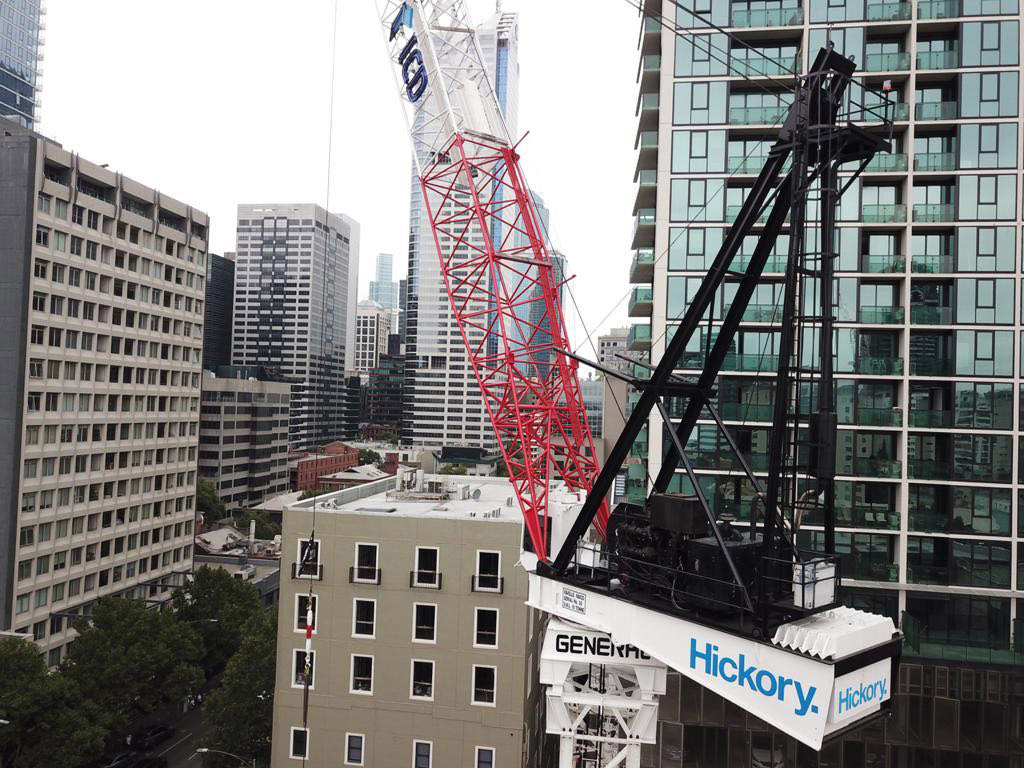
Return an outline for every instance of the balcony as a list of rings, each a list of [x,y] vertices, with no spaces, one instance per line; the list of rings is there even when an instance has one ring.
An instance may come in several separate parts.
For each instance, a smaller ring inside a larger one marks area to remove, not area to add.
[[[653,306],[653,289],[649,286],[639,286],[632,289],[628,306],[628,317],[651,317]]]
[[[640,95],[637,114],[639,118],[639,125],[640,129],[645,131],[657,128],[660,106],[660,95],[657,93],[645,93]]]
[[[954,321],[952,307],[927,305],[911,305],[911,323],[914,325],[951,325]]]
[[[731,17],[731,23],[733,27],[751,28],[797,26],[803,24],[804,18],[803,8],[774,8],[772,9],[750,10],[733,10]]]
[[[861,271],[874,274],[895,273],[902,273],[905,269],[905,258],[901,255],[879,255],[863,254],[861,258]]]
[[[900,461],[876,457],[855,457],[850,461],[837,461],[837,473],[841,475],[875,478],[900,479],[902,472],[902,465]]]
[[[947,410],[935,410],[911,409],[909,412],[909,426],[921,428],[947,428],[952,426],[952,412]]]
[[[866,324],[901,324],[904,320],[904,311],[903,307],[886,306],[862,306],[858,308],[858,322]]]
[[[660,48],[662,26],[657,18],[646,16],[643,20],[641,28],[640,43],[640,49],[642,54],[655,54],[659,52]]]
[[[881,72],[904,71],[909,70],[910,66],[910,54],[907,52],[891,52],[887,53],[868,54],[865,58],[864,71],[871,72]]]
[[[961,16],[959,0],[919,0],[917,5],[918,9],[918,16],[919,20],[930,20],[952,18]]]
[[[638,171],[636,175],[637,191],[635,204],[636,209],[648,208],[655,205],[657,200],[657,171],[653,169],[643,169]]]
[[[634,324],[630,328],[627,338],[627,349],[634,351],[645,351],[650,349],[651,343],[651,328],[650,324]]]
[[[784,273],[786,269],[788,258],[786,255],[771,255],[767,260],[763,272],[766,273]],[[751,256],[744,254],[738,254],[733,260],[730,265],[730,270],[736,272],[742,273],[746,271],[750,263]]]
[[[726,355],[721,370],[736,372],[776,372],[779,365],[779,356],[771,354],[760,355],[751,353],[745,354],[730,353]]]
[[[955,206],[951,204],[913,204],[913,221],[918,222],[949,222],[955,220]]]
[[[864,407],[858,406],[852,423],[859,426],[872,427],[902,427],[902,409],[897,407],[881,408]]]
[[[646,465],[642,463],[634,463],[626,464],[627,475],[626,499],[632,503],[643,504],[646,499],[647,493],[647,478]]]
[[[637,81],[640,85],[640,93],[646,93],[653,92],[658,90],[658,82],[660,78],[661,64],[661,54],[649,54],[641,57],[637,75]]]
[[[644,426],[640,431],[634,441],[631,451],[631,455],[637,458],[647,460],[649,449],[649,440],[648,427]]]
[[[654,266],[655,260],[652,248],[644,248],[636,251],[631,261],[630,267],[629,278],[631,283],[648,283],[653,281]]]
[[[914,376],[950,376],[954,374],[955,367],[953,358],[944,358],[934,357],[932,358],[911,358],[910,374]]]
[[[863,374],[882,375],[901,375],[903,371],[903,361],[901,357],[885,356],[860,356],[854,359],[854,372]]]
[[[953,171],[957,169],[958,163],[957,154],[949,152],[941,152],[937,153],[923,153],[915,156],[914,167],[915,171],[924,172],[947,171]]]
[[[737,125],[764,125],[771,126],[781,122],[789,110],[789,104],[763,107],[730,107],[728,113],[729,124]]]
[[[948,120],[956,119],[958,115],[958,102],[954,101],[944,101],[940,102],[917,102],[915,106],[915,119],[922,121]]]
[[[981,15],[1014,15],[1018,13],[1018,0],[974,0],[966,10],[960,0],[918,0],[918,19],[923,20],[945,19],[968,15],[974,16]]]
[[[726,208],[726,221],[731,222],[735,221],[742,209],[742,205],[728,205]],[[770,208],[766,208],[761,213],[753,222],[757,224],[762,224],[766,223],[770,215]]]
[[[869,3],[866,7],[866,21],[898,21],[909,20],[911,17],[911,4],[908,2],[891,2],[887,3]]]
[[[730,402],[728,403],[720,403],[718,409],[719,414],[723,420],[747,422],[773,422],[773,406],[769,404],[742,403]]]
[[[930,70],[953,69],[957,68],[959,61],[959,52],[955,49],[942,51],[931,51],[919,52],[916,57],[917,70]]]
[[[741,317],[741,322],[752,323],[771,323],[780,321],[783,307],[769,304],[750,304],[745,309]]]
[[[901,153],[895,154],[882,153],[875,155],[867,165],[865,171],[870,173],[887,172],[906,172],[908,169],[908,158],[906,154]]]
[[[907,207],[903,204],[867,204],[861,206],[861,221],[865,223],[877,223],[906,222],[907,214]]]
[[[730,56],[731,62],[730,74],[742,77],[777,76],[792,75],[799,72],[801,68],[802,60],[799,54],[794,55],[796,56],[767,59],[751,51],[752,59]]]
[[[911,263],[911,271],[915,273],[928,274],[938,274],[951,273],[956,271],[954,256],[946,254],[947,255],[918,255],[912,256]]]
[[[649,209],[640,209],[634,218],[633,239],[632,246],[635,250],[644,247],[653,247],[655,231],[655,209],[651,208]]]
[[[908,478],[912,480],[952,480],[953,478],[951,462],[939,460],[908,459]]]

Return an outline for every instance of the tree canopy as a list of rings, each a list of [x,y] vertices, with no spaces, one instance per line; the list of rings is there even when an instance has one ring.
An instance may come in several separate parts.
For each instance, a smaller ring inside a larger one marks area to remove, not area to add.
[[[196,508],[198,512],[202,513],[207,521],[222,520],[226,514],[225,505],[218,495],[214,484],[207,479],[201,477],[197,479],[196,502]]]
[[[242,532],[247,534],[251,520],[256,520],[256,539],[269,540],[282,533],[280,526],[270,520],[268,512],[264,510],[250,509],[240,509],[234,513],[233,520],[236,527]]]
[[[464,464],[443,464],[440,468],[438,473],[444,475],[467,475],[467,469]]]
[[[359,449],[359,461],[360,465],[372,464],[377,465],[383,461],[383,457],[377,452],[371,449]]]

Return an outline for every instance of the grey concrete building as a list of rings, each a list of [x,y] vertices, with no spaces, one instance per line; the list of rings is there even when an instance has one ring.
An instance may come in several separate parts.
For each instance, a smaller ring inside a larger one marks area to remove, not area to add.
[[[58,663],[70,632],[62,615],[93,599],[191,568],[198,435],[204,287],[209,219],[204,213],[79,156],[13,122],[0,120],[0,316],[4,329],[0,345],[0,500],[0,628],[30,632],[49,653],[50,664]],[[158,595],[167,586],[135,589],[135,594]]]
[[[6,117],[31,128],[39,118],[40,64],[42,60],[42,53],[45,9],[41,0],[0,0],[0,117]]]
[[[219,368],[216,372],[204,371],[200,428],[199,474],[213,482],[228,512],[241,508],[257,506],[266,499],[289,490],[288,443],[290,384],[262,368],[243,368],[227,366]]]
[[[314,204],[240,205],[238,209],[236,271],[232,353],[234,365],[275,367],[292,381],[290,440],[294,449],[307,450],[339,438],[343,435],[342,386],[344,371],[352,370],[359,255],[359,224],[343,214],[333,214]]]
[[[388,337],[392,329],[393,312],[382,306],[373,299],[360,301],[357,306],[354,356],[355,362],[354,370],[365,374],[378,365],[380,355],[388,352]]]
[[[536,680],[541,624],[525,603],[528,577],[518,566],[521,520],[508,479],[432,476],[410,471],[385,480],[319,497],[314,522],[311,499],[294,504],[285,512],[272,763],[275,768],[299,765],[304,754],[308,768],[335,766],[508,766],[537,765],[543,742],[543,692]],[[306,610],[311,591],[314,611],[313,659],[307,732],[302,729]],[[313,529],[315,556],[303,570],[299,565]]]

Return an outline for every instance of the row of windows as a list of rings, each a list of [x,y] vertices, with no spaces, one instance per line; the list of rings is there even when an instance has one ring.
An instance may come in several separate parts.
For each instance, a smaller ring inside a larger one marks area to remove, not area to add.
[[[345,734],[344,766],[364,766],[366,757],[366,734],[350,733]],[[289,758],[304,761],[312,757],[311,753],[310,734],[307,728],[291,727],[290,732]],[[433,741],[414,740],[412,746],[412,755],[411,768],[434,768],[433,759]],[[473,768],[495,768],[496,749],[492,747],[476,746],[474,750],[474,759]]]
[[[150,502],[72,517],[70,522],[72,536],[103,529],[184,512],[193,508],[194,495],[189,494],[173,498],[166,498]],[[54,490],[24,493],[22,497],[21,515],[45,512],[54,507],[55,502],[58,508],[69,506],[72,502],[72,488],[67,487]],[[19,547],[33,546],[37,541],[41,543],[50,540],[52,534],[57,540],[67,535],[68,519],[23,526],[20,531]],[[191,521],[186,524],[186,530],[191,530]]]
[[[196,422],[125,422],[89,424],[48,424],[44,425],[30,424],[25,427],[26,445],[31,446],[42,444],[47,445],[111,441],[120,440],[146,440],[193,436],[197,434]],[[81,412],[77,409],[70,408],[76,412]],[[79,406],[84,402],[79,399]]]

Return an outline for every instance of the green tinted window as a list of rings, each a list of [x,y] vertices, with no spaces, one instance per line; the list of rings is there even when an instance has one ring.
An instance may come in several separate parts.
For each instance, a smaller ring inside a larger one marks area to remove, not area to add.
[[[725,131],[674,131],[673,135],[672,152],[672,173],[724,172],[725,146]]]
[[[955,280],[956,296],[956,322],[966,324],[1014,324],[1014,282],[1013,278],[997,279],[986,279],[964,278]]]
[[[1019,25],[1018,21],[984,21],[962,23],[962,65],[966,67],[979,66],[1013,66],[1018,64],[1020,41]]]
[[[725,75],[728,71],[728,38],[724,34],[712,33],[710,34],[686,35],[676,35],[675,62],[675,77],[694,76]]]
[[[677,125],[721,124],[726,123],[727,83],[722,81],[714,82],[690,82],[676,83],[674,87],[673,123]]]

